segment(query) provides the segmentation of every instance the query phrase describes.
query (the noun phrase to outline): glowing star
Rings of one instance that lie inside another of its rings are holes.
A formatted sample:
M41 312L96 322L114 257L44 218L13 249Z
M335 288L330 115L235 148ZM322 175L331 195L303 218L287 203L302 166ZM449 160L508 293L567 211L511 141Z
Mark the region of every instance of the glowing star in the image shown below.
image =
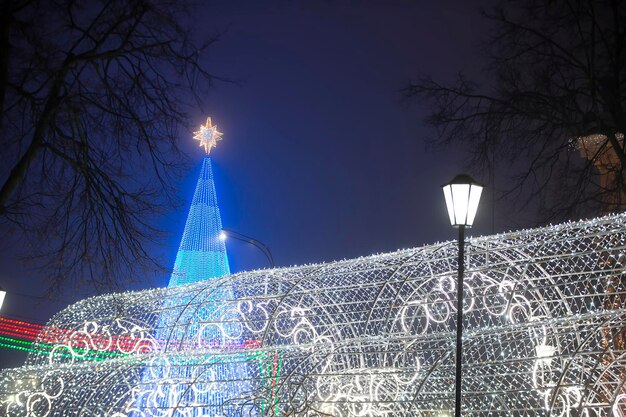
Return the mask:
M212 148L216 146L218 140L222 140L223 133L218 131L216 126L212 124L211 117L208 117L205 125L201 125L199 131L194 132L194 139L200 141L200 146L204 148L208 156Z

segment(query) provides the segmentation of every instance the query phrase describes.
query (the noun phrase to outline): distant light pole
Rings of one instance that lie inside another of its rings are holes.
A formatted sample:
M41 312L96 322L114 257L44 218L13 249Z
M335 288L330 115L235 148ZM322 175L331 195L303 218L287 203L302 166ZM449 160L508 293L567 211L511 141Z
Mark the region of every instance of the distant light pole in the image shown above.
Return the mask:
M6 290L4 290L0 285L0 309L1 311L2 307L6 294Z
M227 238L231 238L248 243L256 247L261 250L267 259L271 266L271 268L275 268L274 260L270 250L265 244L251 237L239 232L233 230L228 228L222 228L219 237L222 240L226 240Z
M458 250L457 306L456 337L455 413L455 417L461 417L461 392L462 370L463 296L464 261L464 250L465 228L470 228L473 224L483 187L469 176L463 174L457 176L451 181L443 186L443 190L451 225L459 229Z

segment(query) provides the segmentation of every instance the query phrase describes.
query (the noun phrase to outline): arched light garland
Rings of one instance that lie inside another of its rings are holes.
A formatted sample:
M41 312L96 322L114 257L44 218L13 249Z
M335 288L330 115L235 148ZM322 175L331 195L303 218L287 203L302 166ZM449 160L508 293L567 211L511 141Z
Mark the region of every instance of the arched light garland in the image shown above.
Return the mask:
M86 299L59 313L47 324L47 329L70 329L66 332L48 332L37 344L50 344L49 333L58 335L50 351L30 354L27 366L0 373L0 416L47 417L52 415L144 416L445 416L453 407L456 244L448 243L328 264L248 272L188 285ZM463 414L468 416L626 416L626 214L468 240L464 355ZM93 363L89 352L125 352L126 356Z

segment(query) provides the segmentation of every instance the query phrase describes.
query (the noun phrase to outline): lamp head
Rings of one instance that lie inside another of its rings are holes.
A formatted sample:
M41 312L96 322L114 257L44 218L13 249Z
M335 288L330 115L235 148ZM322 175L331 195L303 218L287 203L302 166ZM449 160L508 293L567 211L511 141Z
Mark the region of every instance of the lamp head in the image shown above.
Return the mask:
M468 228L472 226L476 215L478 206L483 188L483 186L466 174L458 175L448 183L442 186L450 221L452 226L457 227L463 226Z
M4 299L6 295L6 291L1 287L0 288L0 310L1 310L4 300Z
M223 230L221 230L219 234L219 238L221 241L225 241L226 240L228 236L226 232Z

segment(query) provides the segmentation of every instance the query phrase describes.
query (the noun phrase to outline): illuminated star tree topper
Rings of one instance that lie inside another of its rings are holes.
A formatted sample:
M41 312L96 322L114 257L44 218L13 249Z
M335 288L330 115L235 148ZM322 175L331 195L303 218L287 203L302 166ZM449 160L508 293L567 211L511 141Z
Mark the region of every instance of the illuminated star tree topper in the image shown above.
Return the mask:
M217 141L222 140L223 133L218 131L216 125L212 125L211 117L208 117L205 125L201 125L199 131L194 132L194 139L200 141L200 146L204 148L208 156L212 148L216 146Z

